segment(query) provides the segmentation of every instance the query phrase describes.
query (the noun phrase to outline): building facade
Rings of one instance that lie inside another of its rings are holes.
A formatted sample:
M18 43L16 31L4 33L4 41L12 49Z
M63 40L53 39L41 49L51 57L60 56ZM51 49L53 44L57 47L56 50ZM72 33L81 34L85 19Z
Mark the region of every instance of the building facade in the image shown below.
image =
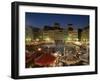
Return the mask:
M83 42L88 43L89 43L89 26L86 27L85 26L82 32L81 38L81 42L85 43Z
M44 27L40 29L41 28L32 27L30 26L26 27L25 32L25 42L27 43L33 41L42 41L46 43L56 43L54 42L58 43L57 42L59 43L72 42L76 41L87 42L89 41L89 26L85 27L83 27L85 28L81 30L77 29L74 29L74 27L72 25L65 28L59 27L61 26L57 23L56 23L52 26L44 26Z
M68 27L67 32L68 36L67 37L67 41L73 42L74 41L78 41L78 30L77 29L73 29L73 27Z

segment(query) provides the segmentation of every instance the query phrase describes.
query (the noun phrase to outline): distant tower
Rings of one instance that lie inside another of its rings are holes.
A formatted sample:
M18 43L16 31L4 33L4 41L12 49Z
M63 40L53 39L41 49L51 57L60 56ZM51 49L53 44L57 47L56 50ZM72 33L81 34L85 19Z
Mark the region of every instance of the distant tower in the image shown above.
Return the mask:
M79 41L81 41L82 33L82 29L78 29L78 37Z
M53 26L55 28L60 28L60 24L56 22L55 22Z
M68 34L67 39L69 41L78 41L78 33L76 29L74 27L73 29L73 24L68 24L67 33Z
M73 31L74 29L73 28L73 24L68 24L68 31Z

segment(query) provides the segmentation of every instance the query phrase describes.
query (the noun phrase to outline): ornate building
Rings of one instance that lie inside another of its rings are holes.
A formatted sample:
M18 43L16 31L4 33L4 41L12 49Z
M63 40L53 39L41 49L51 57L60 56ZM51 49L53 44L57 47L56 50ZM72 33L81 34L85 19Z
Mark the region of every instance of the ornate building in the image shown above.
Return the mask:
M27 44L33 41L38 41L43 39L42 36L42 30L38 29L40 28L29 26L28 25L25 29L25 40L26 44Z
M62 41L62 43L66 40L64 38L66 34L67 37L67 32L62 28L60 27L59 23L55 23L52 27L48 26L45 26L43 32L43 40L47 41L45 42L53 43L57 42L61 43Z
M85 26L87 27L84 27L83 32L82 30L81 41L84 42L88 43L89 41L89 26Z
M44 27L40 29L41 28L32 27L30 26L26 27L26 31L25 35L26 33L25 39L26 37L26 42L35 41L40 41L44 42L45 40L45 43L56 43L54 42L58 43L57 42L59 43L72 42L80 40L79 39L78 33L79 34L77 29L73 29L75 28L71 25L73 24L68 24L68 26L69 27L65 28L60 27L60 24L58 23L54 23L53 26L44 26ZM87 35L88 37L88 32L87 34L88 30L86 29L84 29L84 31L82 33L81 37L80 37L82 41L86 39L87 40L88 39Z
M67 41L71 41L70 42L74 41L78 41L78 30L73 28L72 24L68 24L67 34L68 36L67 37Z
M31 26L27 26L26 28L25 26L25 42L26 44L31 42L34 38L34 36L33 31Z

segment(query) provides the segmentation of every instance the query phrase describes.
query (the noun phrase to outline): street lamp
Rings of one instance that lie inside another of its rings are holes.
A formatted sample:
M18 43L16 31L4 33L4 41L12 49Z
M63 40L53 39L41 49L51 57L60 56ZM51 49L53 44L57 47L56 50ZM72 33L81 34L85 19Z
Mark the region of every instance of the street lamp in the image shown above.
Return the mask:
M39 40L37 37L36 41L38 42Z
M43 49L39 48L38 47L38 51L41 51Z
M75 42L76 45L82 45L81 42L77 42L79 41Z
M31 38L26 38L27 43L29 41L31 41Z
M50 38L48 37L44 40L49 41L50 41Z
M69 37L66 39L69 41L73 40Z

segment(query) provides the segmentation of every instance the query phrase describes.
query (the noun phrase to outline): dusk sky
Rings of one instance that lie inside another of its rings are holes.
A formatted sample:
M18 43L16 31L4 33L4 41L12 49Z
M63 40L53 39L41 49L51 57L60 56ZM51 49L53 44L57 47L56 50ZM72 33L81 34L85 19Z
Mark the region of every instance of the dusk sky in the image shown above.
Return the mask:
M82 28L88 25L89 25L89 16L87 15L75 15L61 14L56 14L42 13L32 13L26 12L25 19L26 25L31 26L42 28L46 25L53 26L53 25L55 22L59 23L62 28L66 28L68 24L74 24L72 25L76 28Z

